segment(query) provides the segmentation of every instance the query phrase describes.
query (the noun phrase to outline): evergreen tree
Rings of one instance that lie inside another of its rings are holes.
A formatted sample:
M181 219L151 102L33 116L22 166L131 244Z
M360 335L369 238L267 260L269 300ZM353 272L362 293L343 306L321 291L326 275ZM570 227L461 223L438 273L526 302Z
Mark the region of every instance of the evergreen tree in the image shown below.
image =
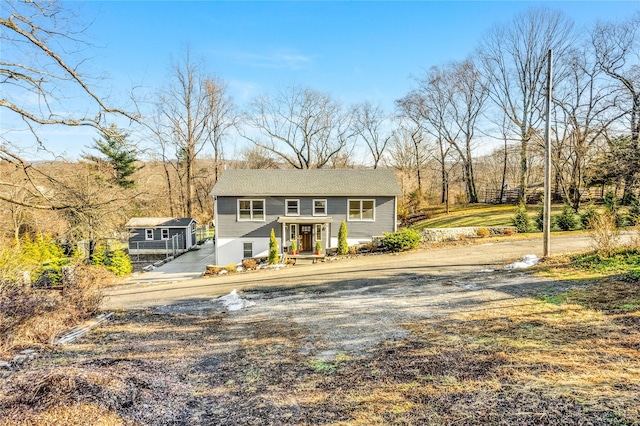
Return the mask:
M271 264L277 264L279 261L278 248L278 244L273 227L271 230L269 246L269 250L268 263Z
M338 236L338 253L341 254L347 254L348 252L348 248L347 237L348 233L346 223L345 221L342 221L339 231Z
M124 133L113 124L102 135L102 139L94 139L94 143L91 147L101 153L103 157L99 157L90 155L84 155L83 158L98 164L106 163L110 165L113 171L112 183L126 189L131 188L135 186L135 181L129 178L137 171L141 168L136 165L137 160L136 156L127 146L127 140L130 134Z
M524 233L528 232L531 228L530 220L528 216L526 206L524 202L520 202L517 208L516 213L513 220L514 225L517 229L519 233Z

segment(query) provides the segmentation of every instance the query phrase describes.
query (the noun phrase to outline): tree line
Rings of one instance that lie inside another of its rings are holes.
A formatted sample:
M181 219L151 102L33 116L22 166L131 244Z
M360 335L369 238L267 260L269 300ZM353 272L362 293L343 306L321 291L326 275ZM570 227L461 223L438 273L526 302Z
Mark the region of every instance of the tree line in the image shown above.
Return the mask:
M404 206L416 206L426 199L435 203L449 203L451 188L458 199L472 203L483 201L479 189L515 187L523 197L530 186L540 183L547 52L554 51L554 83L552 114L553 185L557 193L577 210L584 190L591 185L617 185L627 203L637 195L640 166L640 12L620 22L598 22L587 28L576 28L570 18L554 9L534 8L490 28L465 60L431 66L414 79L412 90L399 96L392 111L368 101L346 106L329 93L294 84L261 94L242 109L235 103L224 79L209 71L188 47L170 63L167 81L143 98L134 92L130 100L112 100L98 93L99 83L81 71L86 58L78 45L82 29L62 2L9 0L0 17L3 45L0 72L2 114L22 123L39 149L48 150L43 135L47 128L92 127L99 136L86 144L88 151L80 159L34 162L22 157L14 132L3 129L0 151L0 206L5 237L18 241L22 232L45 229L72 240L110 238L130 216L191 216L205 223L211 220L210 191L225 167L310 169L314 168L377 167L394 168L402 181ZM232 149L239 140L246 146L240 153Z

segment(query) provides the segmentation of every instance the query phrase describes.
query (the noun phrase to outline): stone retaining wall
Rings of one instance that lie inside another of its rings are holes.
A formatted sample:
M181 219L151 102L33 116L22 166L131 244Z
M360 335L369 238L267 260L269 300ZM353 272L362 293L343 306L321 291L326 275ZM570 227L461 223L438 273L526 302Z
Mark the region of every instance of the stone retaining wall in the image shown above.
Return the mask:
M487 229L491 235L503 235L506 233L517 233L517 229L514 227L460 227L456 228L425 228L420 232L423 242L434 242L455 241L467 238L473 238L478 237L478 230L482 228Z

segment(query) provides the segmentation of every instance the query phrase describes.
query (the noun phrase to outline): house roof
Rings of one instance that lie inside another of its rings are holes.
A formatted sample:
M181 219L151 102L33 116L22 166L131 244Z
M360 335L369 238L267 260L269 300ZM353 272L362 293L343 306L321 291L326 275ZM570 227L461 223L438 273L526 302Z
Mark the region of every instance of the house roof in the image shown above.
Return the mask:
M241 170L225 170L211 192L213 196L396 196L402 193L392 170L368 169L321 169L301 170L241 169Z
M183 218L161 217L139 217L135 218L132 218L126 223L125 228L137 228L150 227L181 228L188 227L196 219L190 218Z

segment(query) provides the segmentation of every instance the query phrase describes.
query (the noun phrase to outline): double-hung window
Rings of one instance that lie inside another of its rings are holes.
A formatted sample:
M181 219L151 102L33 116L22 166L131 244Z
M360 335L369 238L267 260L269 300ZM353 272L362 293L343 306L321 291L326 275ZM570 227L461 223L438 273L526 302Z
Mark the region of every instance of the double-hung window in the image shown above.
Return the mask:
M300 215L299 200L297 199L286 199L285 202L285 212L286 216L298 216Z
M154 234L153 229L148 228L146 229L145 230L145 239L148 240L153 240L154 238Z
M375 204L374 200L360 199L353 199L348 201L348 219L351 221L372 221L375 219L375 215L374 208Z
M238 201L238 221L265 221L265 201L257 199L242 199Z
M244 242L243 245L243 258L249 258L253 257L253 243L251 242Z
M326 216L327 214L327 200L325 199L314 199L313 202L313 216Z
M161 229L161 236L162 240L170 239L169 238L169 229Z

